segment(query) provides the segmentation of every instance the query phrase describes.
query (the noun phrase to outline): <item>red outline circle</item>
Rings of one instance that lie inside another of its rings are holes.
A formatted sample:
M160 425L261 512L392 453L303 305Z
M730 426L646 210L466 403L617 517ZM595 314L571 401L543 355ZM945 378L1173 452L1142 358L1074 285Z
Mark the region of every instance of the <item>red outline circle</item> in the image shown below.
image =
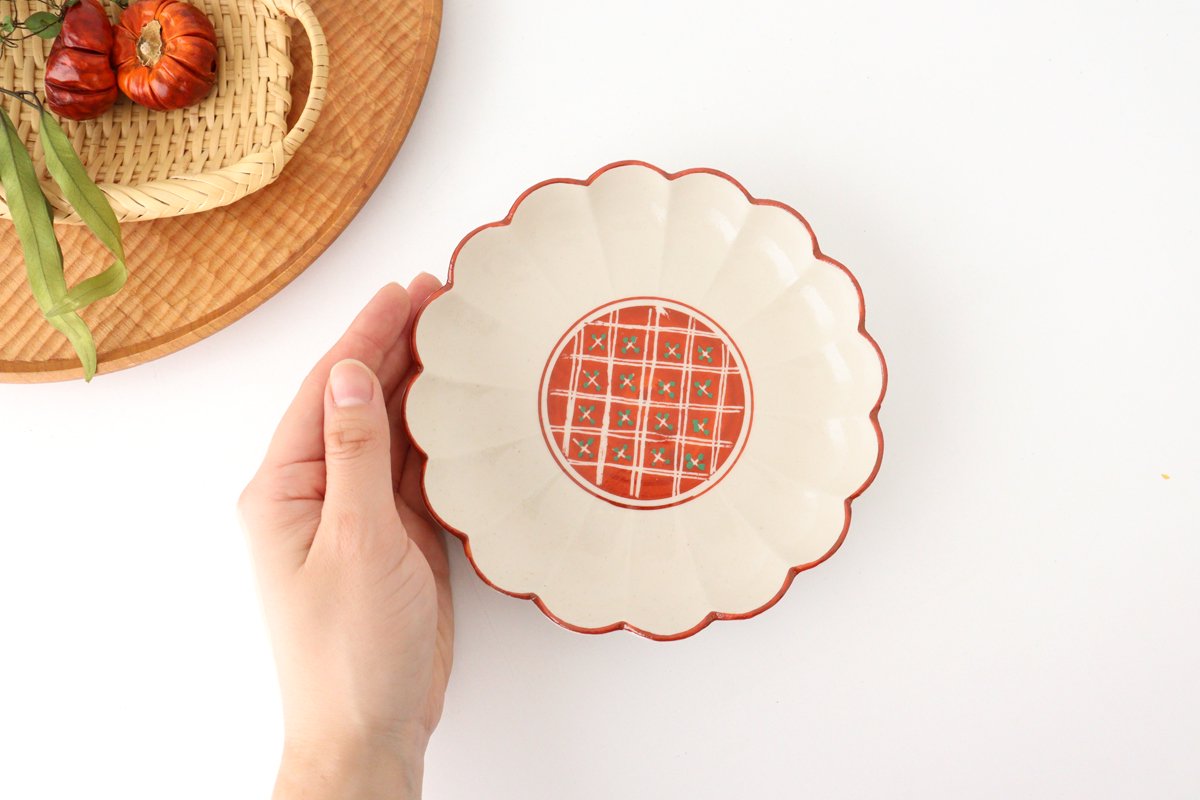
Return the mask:
M705 313L687 303L670 298L654 296L632 296L608 302L588 312L575 321L559 339L551 350L539 383L538 416L543 438L556 463L573 482L592 496L616 506L639 511L653 511L675 507L693 500L703 495L722 481L733 469L745 448L751 431L755 406L750 372L744 356L731 335L718 323ZM542 392L556 355L569 335L590 317L603 309L622 303L643 300L665 302L680 306L697 315L721 334L736 353L743 370L742 377L750 400L749 409L743 424L746 432L740 449L735 453L733 458L724 464L719 475L703 484L702 491L670 502L649 506L634 505L622 502L598 493L595 486L564 466L558 455L556 446L546 433L546 425L542 413Z
M773 607L786 594L797 574L820 564L832 556L842 545L850 527L853 501L863 493L877 477L883 458L884 440L878 416L888 385L888 370L882 350L865 328L865 298L858 280L846 266L822 253L812 227L800 213L784 202L754 198L738 181L722 171L709 168L693 168L671 174L640 159L609 163L584 180L563 178L546 180L532 186L519 196L503 219L477 227L462 239L452 254L446 284L430 296L414 318L410 338L415 371L404 395L405 428L414 448L422 455L421 478L422 498L432 517L446 530L462 541L466 557L481 580L494 589L509 596L532 601L543 614L560 626L577 633L600 634L622 629L655 641L675 641L693 636L716 620L734 620L751 618ZM555 184L587 186L608 171L625 166L637 166L652 170L668 180L675 180L691 174L708 174L725 180L737 187L752 205L776 207L789 213L803 224L812 239L814 257L842 270L850 280L859 298L859 334L871 344L879 359L881 371L880 394L869 415L879 444L875 466L861 485L844 500L845 520L840 536L824 555L813 561L791 567L777 593L763 605L748 612L738 613L711 611L690 629L672 634L659 634L644 630L624 620L593 628L577 626L555 615L535 592L524 593L508 591L492 582L482 571L473 557L468 534L449 525L429 503L425 482L428 455L413 437L407 418L407 407L411 386L425 369L415 342L417 329L426 308L441 295L453 289L455 263L460 252L470 239L486 229L509 225L522 202L536 190Z

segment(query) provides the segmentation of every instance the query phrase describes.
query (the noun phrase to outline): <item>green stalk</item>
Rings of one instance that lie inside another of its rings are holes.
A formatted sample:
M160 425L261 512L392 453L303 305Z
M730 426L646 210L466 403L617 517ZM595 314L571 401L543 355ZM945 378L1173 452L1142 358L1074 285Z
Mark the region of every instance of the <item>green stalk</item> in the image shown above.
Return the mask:
M97 360L94 340L90 330L75 311L52 313L69 297L63 269L63 256L54 232L52 211L38 181L32 160L6 110L0 107L0 183L4 188L13 223L22 245L28 280L34 297L50 324L66 336L76 351L84 370L85 380L90 381L96 372Z

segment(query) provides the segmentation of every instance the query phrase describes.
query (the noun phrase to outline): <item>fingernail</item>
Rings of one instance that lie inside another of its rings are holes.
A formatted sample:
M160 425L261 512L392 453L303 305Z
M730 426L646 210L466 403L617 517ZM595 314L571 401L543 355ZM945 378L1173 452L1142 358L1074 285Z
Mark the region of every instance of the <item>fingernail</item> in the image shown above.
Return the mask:
M371 401L374 390L374 380L369 370L362 363L352 360L346 360L335 364L330 373L329 383L334 404L338 407L351 407L365 405Z

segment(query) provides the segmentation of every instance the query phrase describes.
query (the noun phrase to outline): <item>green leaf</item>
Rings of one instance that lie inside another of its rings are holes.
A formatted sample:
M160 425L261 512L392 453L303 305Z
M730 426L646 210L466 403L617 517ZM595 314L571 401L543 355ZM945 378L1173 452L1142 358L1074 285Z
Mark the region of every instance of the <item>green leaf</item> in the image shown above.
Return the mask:
M90 381L96 375L98 360L94 339L91 330L77 313L68 313L59 316L49 317L48 322L68 339L77 353L84 370L85 381Z
M51 208L38 182L32 160L6 111L0 107L0 182L3 186L13 223L22 245L28 281L35 299L52 326L64 334L74 347L83 366L86 380L91 380L96 371L97 359L93 337L83 320L74 311L51 317L48 313L67 296L67 288L63 270L63 256L54 232Z
M0 32L7 34L12 34L15 30L15 25L10 15L5 15L0 21Z
M35 298L43 310L48 310L66 294L66 284L62 272L62 259L45 199L37 180L32 161L6 111L0 107L0 181L4 185L9 208L26 257L28 275Z
M61 126L49 112L42 111L39 136L45 153L47 170L62 190L65 197L86 225L115 258L115 262L99 274L87 279L69 290L61 301L51 308L47 315L52 316L78 310L98 300L116 293L123 287L127 279L127 270L119 223L107 199L89 176Z
M32 33L44 39L51 39L58 35L61 28L61 18L56 14L44 11L31 14L25 21L25 27Z

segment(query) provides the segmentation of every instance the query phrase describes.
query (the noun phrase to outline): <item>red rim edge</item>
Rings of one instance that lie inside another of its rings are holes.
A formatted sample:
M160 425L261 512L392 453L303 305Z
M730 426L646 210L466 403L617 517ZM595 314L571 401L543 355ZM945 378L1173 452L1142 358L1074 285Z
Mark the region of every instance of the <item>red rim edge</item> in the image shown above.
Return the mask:
M512 597L532 601L543 614L559 626L577 633L600 634L624 630L655 641L675 641L691 637L718 620L741 620L755 617L777 604L787 592L797 575L824 562L837 552L848 534L852 513L851 505L875 480L882 464L884 440L878 417L888 385L888 369L882 349L865 328L865 298L858 280L846 266L821 252L815 233L808 221L795 209L780 201L759 199L750 194L741 183L726 173L712 168L694 168L672 173L641 160L622 160L603 166L586 179L557 178L540 182L521 193L503 219L479 226L462 239L452 254L445 285L430 295L414 319L410 334L415 370L404 398L406 433L422 457L421 474L421 492L426 508L439 525L462 542L467 559L481 580L495 590ZM407 420L409 389L425 369L416 342L417 329L426 308L441 295L453 289L455 264L462 249L475 236L485 230L509 225L523 201L538 189L557 184L588 186L608 171L629 166L648 168L670 181L694 174L709 174L725 180L738 188L752 205L776 207L794 216L806 229L813 243L813 253L816 258L842 270L850 280L859 298L859 334L869 342L877 354L881 370L881 390L869 416L876 433L878 448L875 464L863 484L844 500L845 522L837 540L824 555L814 561L790 567L778 592L762 606L747 612L735 613L711 611L692 627L682 632L667 634L654 633L622 620L601 627L589 628L572 624L554 614L536 593L513 592L497 585L486 576L473 556L468 534L450 525L430 504L425 485L428 454L414 438Z

